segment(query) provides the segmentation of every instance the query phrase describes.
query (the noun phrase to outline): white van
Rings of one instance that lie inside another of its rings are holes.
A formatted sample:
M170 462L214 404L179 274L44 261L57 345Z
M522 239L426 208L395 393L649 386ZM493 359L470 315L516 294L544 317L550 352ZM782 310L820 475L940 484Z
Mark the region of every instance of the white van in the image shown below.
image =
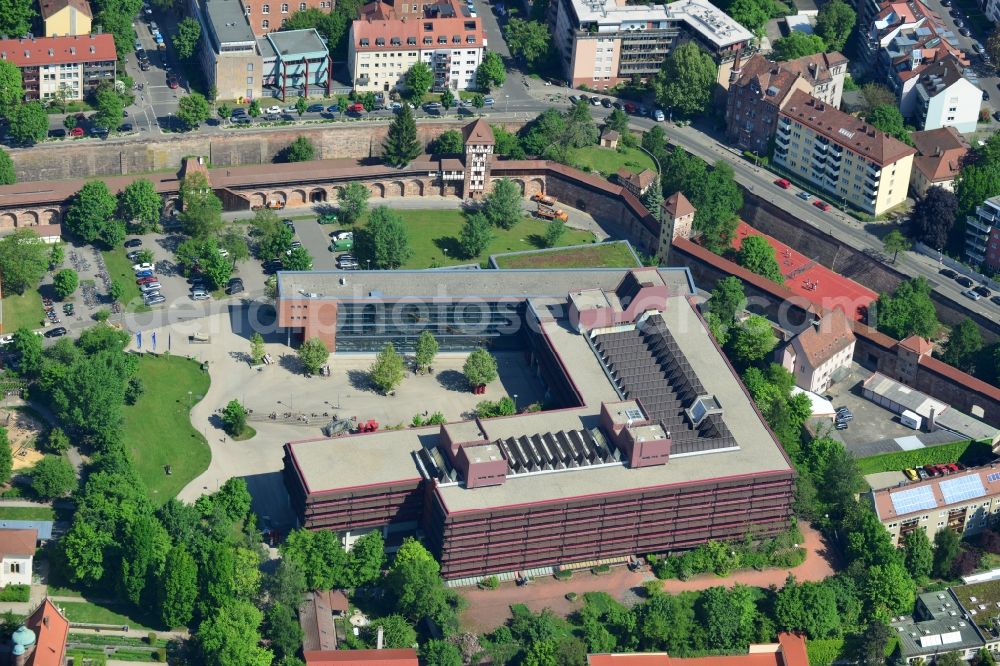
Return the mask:
M900 416L900 420L901 424L915 430L920 430L922 425L922 417L914 412L905 409Z

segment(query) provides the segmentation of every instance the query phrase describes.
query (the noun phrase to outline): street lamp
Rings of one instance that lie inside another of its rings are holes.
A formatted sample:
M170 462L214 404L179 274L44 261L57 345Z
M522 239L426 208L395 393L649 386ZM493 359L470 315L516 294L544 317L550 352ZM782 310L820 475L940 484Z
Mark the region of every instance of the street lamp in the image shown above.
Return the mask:
M509 109L509 95L505 94L505 114Z

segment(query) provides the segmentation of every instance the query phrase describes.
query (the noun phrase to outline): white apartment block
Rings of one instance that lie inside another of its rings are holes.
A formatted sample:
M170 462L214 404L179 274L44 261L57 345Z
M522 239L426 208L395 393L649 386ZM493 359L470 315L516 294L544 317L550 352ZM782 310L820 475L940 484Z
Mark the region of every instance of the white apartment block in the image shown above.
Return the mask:
M849 203L875 216L905 202L915 150L858 119L797 90L779 114L773 154L775 164L810 182L816 188L829 193L835 202Z
M954 127L961 133L975 132L977 126L979 113L982 103L982 90L963 76L963 69L955 58L949 56L944 59L928 65L921 73L915 87L916 97L916 122L918 130L931 130L947 127Z

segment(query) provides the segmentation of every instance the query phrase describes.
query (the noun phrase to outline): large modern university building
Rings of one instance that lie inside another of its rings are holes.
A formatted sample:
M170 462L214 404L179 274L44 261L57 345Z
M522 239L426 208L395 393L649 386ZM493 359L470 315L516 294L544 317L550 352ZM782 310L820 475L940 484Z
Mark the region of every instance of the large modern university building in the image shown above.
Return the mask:
M691 299L694 289L686 269L635 269L472 271L427 271L278 273L278 324L287 330L290 341L319 335L334 351L377 350L387 341L410 350L422 330L432 330L445 350L518 349L543 385L550 411L286 444L284 474L292 502L306 528L335 530L348 543L368 530L419 534L439 558L447 580L471 582L486 574L545 573L557 568L621 562L631 555L687 549L711 539L732 540L771 535L789 526L793 484L792 466L708 332Z

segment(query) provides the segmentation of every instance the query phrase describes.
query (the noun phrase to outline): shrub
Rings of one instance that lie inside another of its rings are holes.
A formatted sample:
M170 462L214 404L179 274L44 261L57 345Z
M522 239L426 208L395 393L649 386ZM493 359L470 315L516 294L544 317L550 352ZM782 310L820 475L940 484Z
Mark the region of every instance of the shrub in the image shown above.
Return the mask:
M155 645L157 640L157 636L155 632L149 632L146 637L147 644L151 645Z
M862 475L888 471L895 471L908 468L914 468L930 464L940 464L960 462L968 466L976 466L987 462L993 458L992 450L988 443L963 440L954 443L928 447L912 451L900 451L859 459L858 466Z
M500 584L499 578L495 575L491 575L484 578L479 584L481 588L490 590L494 590L498 588Z
M610 572L610 565L606 564L602 564L592 568L591 572L596 575L604 574Z
M571 602L574 602L578 597L577 593L573 592L570 592L565 595L566 599Z
M101 309L96 312L93 315L94 320L98 322L104 322L109 319L111 314L110 310L105 309Z
M0 589L0 601L7 602L28 602L30 597L30 586L22 584L12 584Z
M573 572L572 570L561 570L554 573L554 577L558 580L568 580L572 578Z
M154 662L159 662L163 661L163 655L161 651L157 649L151 652L151 657Z

